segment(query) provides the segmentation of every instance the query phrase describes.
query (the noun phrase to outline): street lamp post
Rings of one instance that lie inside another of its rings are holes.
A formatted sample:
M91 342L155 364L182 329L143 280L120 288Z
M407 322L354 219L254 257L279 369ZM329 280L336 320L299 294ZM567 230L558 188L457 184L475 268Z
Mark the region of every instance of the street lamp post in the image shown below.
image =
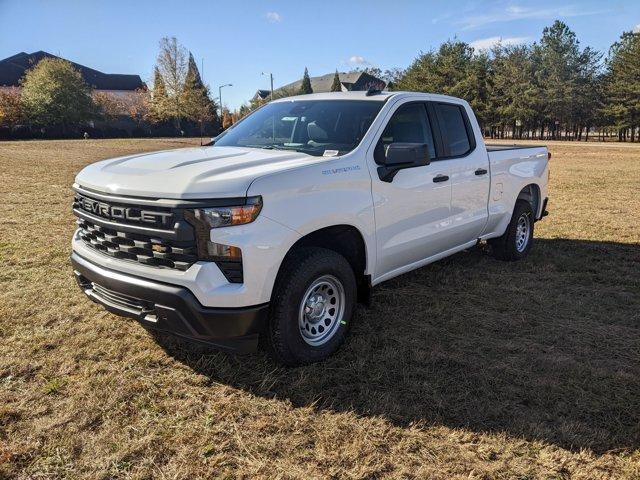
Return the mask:
M273 101L273 74L271 73L265 72L260 73L263 75L267 75L268 74L270 78L270 88L271 86L270 93L270 100Z
M222 93L222 88L225 87L232 86L232 84L225 84L219 86L219 93L220 111L220 120L222 121L223 112Z

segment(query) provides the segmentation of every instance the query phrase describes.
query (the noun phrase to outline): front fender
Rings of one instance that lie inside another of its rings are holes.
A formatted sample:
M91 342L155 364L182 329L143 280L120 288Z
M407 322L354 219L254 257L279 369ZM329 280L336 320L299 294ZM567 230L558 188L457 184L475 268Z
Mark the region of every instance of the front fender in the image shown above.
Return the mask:
M247 195L262 195L263 199L262 215L295 231L302 237L323 228L339 225L354 226L361 234L365 243L367 264L366 273L373 274L371 270L376 263L375 254L375 230L373 204L371 194L371 180L368 170L361 165L358 155L351 154L342 157L306 167L257 178L249 188Z

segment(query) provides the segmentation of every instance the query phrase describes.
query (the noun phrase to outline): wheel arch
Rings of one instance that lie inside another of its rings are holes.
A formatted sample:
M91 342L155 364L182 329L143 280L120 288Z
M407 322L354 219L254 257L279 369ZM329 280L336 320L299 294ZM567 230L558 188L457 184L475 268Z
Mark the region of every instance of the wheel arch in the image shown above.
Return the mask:
M524 200L530 203L535 219L538 219L540 214L541 200L541 193L539 185L535 183L530 183L522 188L516 198L516 202L519 200ZM515 201L514 203L514 209L515 207Z
M371 278L367 273L367 247L364 235L357 227L347 224L340 224L323 227L309 232L300 238L289 248L280 265L276 279L275 285L287 262L293 253L301 248L310 247L317 247L329 249L343 256L350 264L355 274L358 290L358 301L366 304L370 303Z

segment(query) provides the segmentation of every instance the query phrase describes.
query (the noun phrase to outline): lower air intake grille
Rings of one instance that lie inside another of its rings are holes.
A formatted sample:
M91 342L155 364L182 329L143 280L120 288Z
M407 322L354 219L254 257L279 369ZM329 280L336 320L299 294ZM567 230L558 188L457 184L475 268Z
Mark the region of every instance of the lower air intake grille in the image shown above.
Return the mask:
M110 303L141 313L141 312L153 309L154 305L151 303L113 291L92 282L91 284L94 294L108 303Z
M217 261L215 262L222 272L226 278L230 283L243 283L243 268L242 261Z

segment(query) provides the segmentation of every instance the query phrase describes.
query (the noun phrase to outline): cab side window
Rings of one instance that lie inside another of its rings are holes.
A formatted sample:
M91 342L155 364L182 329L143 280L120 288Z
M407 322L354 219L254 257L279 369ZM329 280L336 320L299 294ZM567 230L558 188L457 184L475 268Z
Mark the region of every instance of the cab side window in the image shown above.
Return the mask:
M467 128L467 123L463 111L463 107L454 104L438 103L436 106L440 120L439 122L443 135L443 140L445 144L445 151L447 151L449 156L453 157L465 155L471 151L472 147Z
M425 105L421 103L410 103L402 106L395 112L389 121L380 139L379 143L384 146L394 143L416 143L427 144L429 152L430 158L434 159L436 155L432 130L426 110Z

